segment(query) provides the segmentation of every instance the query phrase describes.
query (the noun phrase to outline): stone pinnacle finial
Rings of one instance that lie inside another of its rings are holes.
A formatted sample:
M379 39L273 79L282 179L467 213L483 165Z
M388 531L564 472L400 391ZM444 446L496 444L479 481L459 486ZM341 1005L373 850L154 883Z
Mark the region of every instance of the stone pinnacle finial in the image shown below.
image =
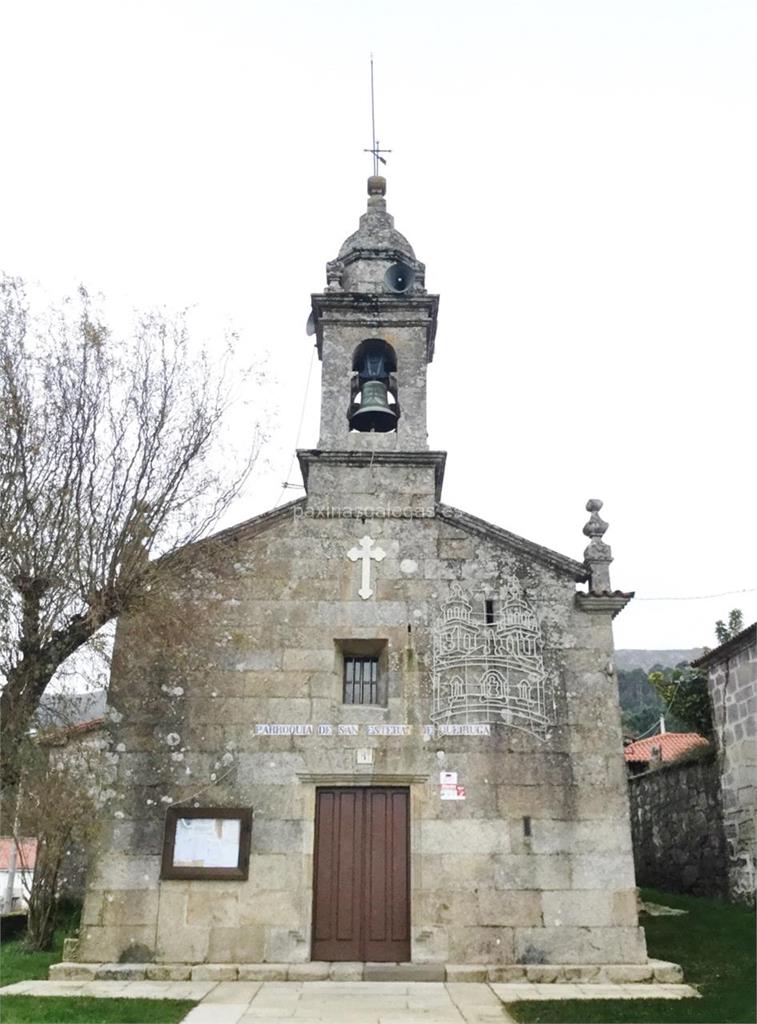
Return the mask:
M373 213L386 213L386 180L383 176L377 175L373 175L368 178L367 187L368 194L367 207L367 212L369 215Z
M583 528L583 534L591 538L601 538L607 530L609 524L602 520L598 514L603 506L603 502L599 499L589 499L586 504L586 510L591 513L590 520Z
M586 504L586 509L590 514L590 518L583 528L583 534L590 538L590 542L584 552L584 561L591 574L590 587L590 593L611 593L609 566L613 559L610 546L605 543L602 538L608 528L608 523L600 518L599 512L603 505L602 501L598 499L590 499Z

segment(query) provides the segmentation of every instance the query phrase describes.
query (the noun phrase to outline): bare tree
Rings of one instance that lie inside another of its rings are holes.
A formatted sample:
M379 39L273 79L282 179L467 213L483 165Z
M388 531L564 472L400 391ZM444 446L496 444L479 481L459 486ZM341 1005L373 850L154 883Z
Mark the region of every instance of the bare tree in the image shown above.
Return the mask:
M58 919L59 902L67 880L65 874L73 850L81 860L99 835L99 782L102 776L102 755L99 745L88 745L86 737L67 745L68 729L61 728L23 740L20 813L24 834L37 839L35 868L29 884L25 883L28 914L24 946L32 950L50 949ZM15 834L16 846L21 850L19 837Z
M136 604L158 581L165 555L202 536L218 519L247 478L259 448L260 432L251 424L246 449L235 458L226 428L231 392L227 338L221 358L213 361L204 350L194 355L185 318L150 312L137 315L133 329L122 340L105 324L95 302L84 289L61 305L33 315L22 282L5 276L0 281L0 667L5 683L0 699L3 778L7 784L18 780L15 755L48 684L65 660L91 640L102 626Z

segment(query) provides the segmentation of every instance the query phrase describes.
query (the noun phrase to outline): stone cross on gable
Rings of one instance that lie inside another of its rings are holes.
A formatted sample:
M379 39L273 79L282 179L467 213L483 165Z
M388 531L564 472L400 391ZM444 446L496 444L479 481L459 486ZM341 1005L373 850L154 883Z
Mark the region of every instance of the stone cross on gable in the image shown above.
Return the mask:
M370 572L371 558L380 561L385 557L385 553L380 547L374 547L374 540L366 535L358 541L358 546L353 548L348 552L347 556L353 563L362 558L362 567L361 586L358 591L359 596L364 600L368 599L374 594L370 586Z

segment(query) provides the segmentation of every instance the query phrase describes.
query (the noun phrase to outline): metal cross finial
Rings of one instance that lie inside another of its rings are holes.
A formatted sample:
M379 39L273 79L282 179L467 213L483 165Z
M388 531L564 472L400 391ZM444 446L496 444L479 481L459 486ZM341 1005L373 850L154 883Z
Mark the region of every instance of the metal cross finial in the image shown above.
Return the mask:
M371 106L372 128L372 148L363 150L373 155L373 173L376 177L379 173L379 163L386 165L386 160L380 155L383 153L389 153L393 151L386 149L381 149L378 141L376 137L375 118L374 68L373 54L370 55L371 79Z

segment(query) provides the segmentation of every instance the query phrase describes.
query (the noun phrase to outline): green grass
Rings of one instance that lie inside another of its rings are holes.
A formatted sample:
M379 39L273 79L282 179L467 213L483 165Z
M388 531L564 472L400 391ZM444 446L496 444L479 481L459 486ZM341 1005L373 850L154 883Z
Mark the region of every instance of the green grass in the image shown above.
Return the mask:
M181 1020L196 1005L196 1001L180 1000L110 998L72 997L38 997L8 995L0 999L3 1024L153 1024L157 1022L172 1024Z
M62 957L63 931L56 932L52 950L45 952L28 952L23 949L22 939L15 939L5 942L0 947L0 985L5 986L22 980L47 979L49 965L60 961Z
M641 894L645 900L687 910L687 916L642 916L641 920L646 932L649 955L654 958L673 961L682 965L686 982L697 987L703 998L677 1001L657 1000L574 1000L547 1002L518 1002L508 1004L508 1012L517 1022L580 1024L614 1024L619 1021L643 1024L753 1024L757 1018L755 995L755 914L747 909L712 900L644 889Z
M0 988L0 1018L3 1024L102 1024L152 1024L158 1022L169 1024L180 1021L196 1005L196 1001L184 1000L118 999L83 997L40 997L17 995L3 995ZM56 933L53 948L50 952L26 952L22 947L22 939L8 941L0 946L0 984L4 986L23 980L47 979L49 965L61 961L64 930Z

